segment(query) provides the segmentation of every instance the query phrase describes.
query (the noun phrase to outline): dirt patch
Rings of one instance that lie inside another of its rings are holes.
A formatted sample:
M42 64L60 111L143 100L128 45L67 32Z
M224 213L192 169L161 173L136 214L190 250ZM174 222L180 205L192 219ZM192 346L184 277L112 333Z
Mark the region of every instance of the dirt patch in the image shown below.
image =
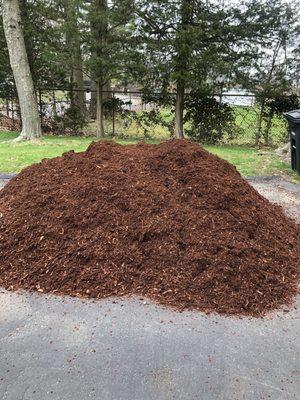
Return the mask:
M97 298L135 294L147 297L180 310L192 309L210 312L259 316L290 302L297 291L300 260L300 228L284 215L280 207L271 204L246 182L232 165L209 153L196 144L186 141L170 141L157 145L144 144L123 146L110 142L93 143L84 153L67 153L62 157L47 160L25 169L0 192L0 284L6 288L15 290L21 288L39 291Z

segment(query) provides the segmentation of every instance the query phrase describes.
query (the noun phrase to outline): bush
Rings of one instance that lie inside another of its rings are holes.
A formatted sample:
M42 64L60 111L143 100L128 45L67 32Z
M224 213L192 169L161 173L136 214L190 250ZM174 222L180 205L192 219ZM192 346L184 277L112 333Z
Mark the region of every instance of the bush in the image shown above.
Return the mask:
M125 111L124 110L123 106L130 105L130 102L125 102L122 100L116 97L112 97L105 99L103 102L104 113L105 117L112 117L114 112L115 113L121 114Z
M148 111L144 111L132 114L131 117L142 130L143 132L143 136L147 139L151 138L152 132L154 126L160 126L167 129L171 136L174 130L174 123L173 119L169 120L165 115L163 115L161 111L157 109L155 109Z
M274 114L281 115L285 112L293 110L299 108L300 104L299 98L295 95L281 95L283 96L278 96L272 99L267 101L266 104Z
M74 106L70 106L65 112L62 116L58 116L54 117L53 129L53 133L60 134L66 134L66 133L75 135L81 133L83 129L86 124L86 118L83 114L80 108Z
M263 118L265 122L265 130L263 131L263 135L267 144L272 143L274 138L271 137L271 128L273 124L274 118L275 116L279 117L285 121L283 113L289 111L299 108L300 103L299 102L299 98L295 95L280 95L282 96L277 96L273 98L266 101L266 106L263 114ZM285 142L289 138L288 129L282 129L281 140Z
M186 111L184 122L189 122L191 127L187 129L187 132L190 137L202 143L215 144L221 141L225 135L230 139L233 139L236 135L235 117L234 112L229 105L218 102L214 97L204 96L198 93L188 95L185 105Z

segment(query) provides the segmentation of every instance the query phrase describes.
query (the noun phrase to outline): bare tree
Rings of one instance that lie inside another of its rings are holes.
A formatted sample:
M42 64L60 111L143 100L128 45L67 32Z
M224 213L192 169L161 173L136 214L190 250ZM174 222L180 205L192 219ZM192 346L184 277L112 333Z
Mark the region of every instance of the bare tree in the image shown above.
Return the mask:
M1 2L2 8L2 14L4 31L8 49L11 66L13 73L18 95L22 121L22 130L17 140L29 140L37 138L41 136L41 123L38 111L38 107L31 73L28 60L21 23L20 9L18 0L6 0Z

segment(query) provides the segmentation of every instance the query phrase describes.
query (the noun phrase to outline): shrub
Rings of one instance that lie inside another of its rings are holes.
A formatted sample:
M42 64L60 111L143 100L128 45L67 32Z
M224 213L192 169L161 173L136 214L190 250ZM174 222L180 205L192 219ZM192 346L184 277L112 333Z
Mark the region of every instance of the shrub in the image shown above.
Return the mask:
M86 117L78 107L74 106L70 106L65 112L62 116L58 116L54 117L53 129L53 133L60 134L77 134L81 133L83 129L86 124Z
M226 104L222 104L213 97L208 96L204 96L198 93L193 93L188 96L185 104L186 112L184 120L190 123L190 128L187 129L187 132L190 137L200 142L215 144L221 141L225 135L232 140L236 135L235 117L234 112L230 106Z
M267 106L270 107L271 111L275 114L281 115L282 113L293 110L299 108L300 104L299 98L295 95L281 95L283 96L278 96L272 99L267 101Z
M148 111L144 111L136 113L133 113L131 117L142 130L144 138L151 138L152 132L154 126L160 126L167 129L171 136L174 130L174 123L173 119L169 121L169 116L163 115L159 109L155 109Z

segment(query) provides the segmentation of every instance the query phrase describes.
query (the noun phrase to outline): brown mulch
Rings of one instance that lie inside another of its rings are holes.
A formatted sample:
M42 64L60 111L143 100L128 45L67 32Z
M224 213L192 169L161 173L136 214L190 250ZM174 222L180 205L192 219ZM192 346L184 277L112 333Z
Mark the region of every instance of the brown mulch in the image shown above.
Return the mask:
M62 157L49 159L25 169L0 192L0 285L8 289L16 290L20 288L60 294L97 298L135 294L149 298L179 310L188 309L229 314L258 316L291 302L296 294L299 280L300 250L300 228L284 215L280 207L273 205L255 191L240 175L232 165L209 153L196 144L188 141L178 140L155 145L143 144L124 146L111 142L100 142L92 145L83 153L68 152Z
M5 115L1 114L0 115L0 131L19 131L21 128L21 123L19 119L13 119Z

